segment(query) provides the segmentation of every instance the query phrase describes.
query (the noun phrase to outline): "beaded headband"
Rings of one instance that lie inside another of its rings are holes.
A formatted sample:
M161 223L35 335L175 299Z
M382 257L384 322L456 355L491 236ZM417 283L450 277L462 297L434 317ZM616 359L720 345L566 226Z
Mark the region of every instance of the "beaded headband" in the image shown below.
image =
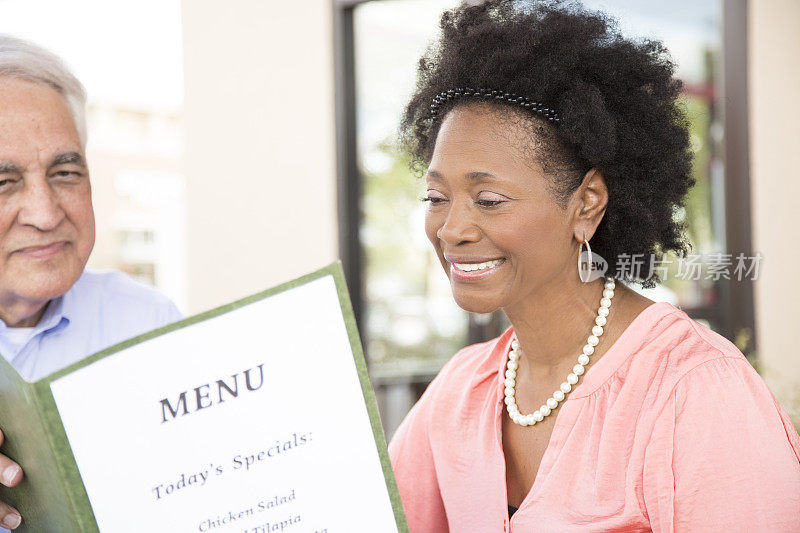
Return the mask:
M554 124L558 124L560 119L555 110L552 109L539 102L533 101L525 97L519 96L513 93L484 88L477 89L467 88L457 88L443 91L433 98L430 108L431 117L436 118L440 108L444 104L458 97L469 96L492 98L498 100L502 100L519 106L539 114Z

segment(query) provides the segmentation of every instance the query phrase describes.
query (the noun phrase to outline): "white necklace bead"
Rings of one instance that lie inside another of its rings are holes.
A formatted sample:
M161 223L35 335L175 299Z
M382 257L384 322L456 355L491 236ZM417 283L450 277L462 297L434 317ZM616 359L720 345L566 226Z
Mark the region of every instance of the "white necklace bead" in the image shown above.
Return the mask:
M552 412L573 388L585 371L585 367L589 362L589 358L594 352L594 348L599 342L599 337L603 334L615 288L615 282L613 278L606 278L597 316L593 327L576 365L573 367L573 371L547 401L538 410L528 414L521 413L516 403L516 377L519 366L519 343L515 334L512 340L505 375L505 403L510 419L515 423L522 426L529 426L541 421Z

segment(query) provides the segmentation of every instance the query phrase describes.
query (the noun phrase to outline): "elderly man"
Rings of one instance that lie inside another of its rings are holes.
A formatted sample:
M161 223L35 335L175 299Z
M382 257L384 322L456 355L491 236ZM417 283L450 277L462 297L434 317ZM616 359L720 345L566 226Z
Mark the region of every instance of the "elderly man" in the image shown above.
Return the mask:
M89 176L85 154L86 130L84 114L85 94L82 86L57 57L33 44L0 35L0 354L27 380L34 381L115 343L180 319L179 311L166 297L118 272L93 272L84 270L96 237ZM19 484L23 476L22 469L9 458L0 454L0 482L9 487ZM19 511L0 501L0 525L13 529L21 523Z

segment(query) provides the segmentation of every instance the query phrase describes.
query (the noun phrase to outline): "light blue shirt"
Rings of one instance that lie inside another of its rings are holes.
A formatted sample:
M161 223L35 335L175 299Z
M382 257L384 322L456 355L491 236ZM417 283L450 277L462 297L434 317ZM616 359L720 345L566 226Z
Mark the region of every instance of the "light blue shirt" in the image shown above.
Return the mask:
M35 381L101 350L125 340L181 319L182 315L170 300L152 287L135 281L124 273L113 271L92 271L87 269L69 291L63 295L50 301L40 321L30 332L26 341L15 340L4 322L0 319L0 354L11 363L26 380Z

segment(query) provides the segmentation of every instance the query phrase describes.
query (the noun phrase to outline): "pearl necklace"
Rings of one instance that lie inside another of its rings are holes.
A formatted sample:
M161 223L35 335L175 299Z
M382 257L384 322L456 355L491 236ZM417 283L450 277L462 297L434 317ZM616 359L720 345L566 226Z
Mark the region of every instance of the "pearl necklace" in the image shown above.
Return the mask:
M578 363L573 367L573 371L548 400L536 411L530 414L522 414L517 406L515 397L516 377L516 372L519 362L519 343L515 334L513 334L505 376L505 402L509 416L513 422L522 426L531 426L541 421L552 412L571 390L585 371L585 367L589 362L589 356L594 353L594 348L599 342L599 338L603 332L603 328L606 324L612 299L614 295L615 282L613 278L607 277L594 326L581 355L578 358Z

